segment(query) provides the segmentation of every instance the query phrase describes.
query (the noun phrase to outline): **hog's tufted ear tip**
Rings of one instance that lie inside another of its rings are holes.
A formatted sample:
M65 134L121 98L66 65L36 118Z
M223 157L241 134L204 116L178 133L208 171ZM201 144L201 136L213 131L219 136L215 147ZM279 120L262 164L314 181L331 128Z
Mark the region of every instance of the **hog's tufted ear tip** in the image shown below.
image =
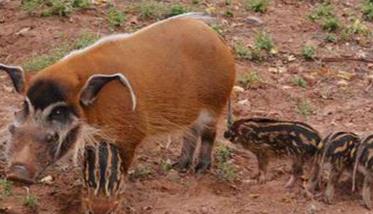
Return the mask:
M21 94L24 92L25 86L25 73L21 66L17 66L1 64L0 62L0 70L2 70L6 72L9 76L10 77L14 87L17 92Z

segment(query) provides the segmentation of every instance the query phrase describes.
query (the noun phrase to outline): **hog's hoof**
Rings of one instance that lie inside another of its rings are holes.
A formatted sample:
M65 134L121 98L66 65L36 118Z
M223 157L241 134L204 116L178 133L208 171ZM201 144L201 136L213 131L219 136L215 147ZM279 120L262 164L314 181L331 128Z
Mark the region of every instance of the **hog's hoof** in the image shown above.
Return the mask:
M195 167L195 173L199 174L203 174L206 173L211 166L211 162L210 161L206 161L200 160L202 161L199 161L197 165Z
M372 209L372 205L371 201L362 200L364 201L364 205L367 209L371 210Z
M173 163L172 166L174 169L180 172L185 172L189 170L192 164L192 161L187 159L179 159L179 160Z
M324 201L325 203L330 205L331 204L333 203L333 197L329 196L330 195L325 195L324 197Z
M295 181L296 181L295 176L291 176L287 183L285 184L285 188L290 189L294 187Z
M265 175L259 172L260 173L258 173L255 175L250 178L257 181L255 182L258 184L265 184L267 181L267 179Z
M261 174L257 176L257 183L260 184L265 184L267 181L267 179L265 175Z

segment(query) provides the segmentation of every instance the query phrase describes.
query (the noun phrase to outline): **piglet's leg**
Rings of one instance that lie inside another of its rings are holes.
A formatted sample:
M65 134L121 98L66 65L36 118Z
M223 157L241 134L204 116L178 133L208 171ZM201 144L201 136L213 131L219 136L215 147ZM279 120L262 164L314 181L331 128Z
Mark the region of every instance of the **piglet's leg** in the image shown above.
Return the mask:
M292 174L290 178L285 186L287 188L292 188L298 179L302 176L303 172L303 166L304 162L303 158L299 157L294 157L293 159L292 170Z
M259 172L257 178L259 184L262 184L266 182L267 171L269 159L267 154L265 153L258 153L257 155L256 153L258 164Z
M329 204L331 204L334 198L335 189L335 185L337 184L341 174L342 174L343 170L344 169L339 170L334 166L332 166L330 172L329 181L328 179L327 186L325 192L325 202Z
M311 169L310 177L307 183L306 190L310 194L314 192L316 188L319 183L321 178L320 179L321 173L321 168L318 156L315 156L313 160L312 171Z
M362 193L363 200L365 205L368 209L371 209L372 207L371 196L371 176L368 174L367 174L364 179Z

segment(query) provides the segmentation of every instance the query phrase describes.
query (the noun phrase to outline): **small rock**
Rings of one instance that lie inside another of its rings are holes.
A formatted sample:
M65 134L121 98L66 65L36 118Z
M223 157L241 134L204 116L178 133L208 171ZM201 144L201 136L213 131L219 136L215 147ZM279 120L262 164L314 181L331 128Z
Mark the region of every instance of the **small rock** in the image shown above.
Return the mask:
M52 184L54 179L53 178L51 175L49 175L45 177L40 180L41 183L51 185Z
M317 211L317 209L315 205L313 204L312 204L307 208L306 213L309 214L315 214Z
M13 92L13 87L9 87L4 85L3 88L6 92L10 93Z
M259 198L261 196L258 194L251 194L248 196L254 199Z
M348 84L349 83L345 80L341 80L337 82L337 85L340 86L347 86Z
M249 104L249 100L247 99L243 99L245 100L241 100L237 102L239 105L244 105Z
M346 80L350 80L354 75L353 73L342 71L338 71L338 72L337 76L341 78Z
M373 68L373 63L368 63L367 67L369 68Z
M204 214L208 214L209 213L209 209L207 207L203 206L201 209L201 213Z
M14 34L17 35L23 35L30 30L31 30L31 27L27 27L23 28L19 31L16 33Z
M240 93L245 91L245 89L243 87L239 86L234 86L233 89L234 92L236 92Z
M285 89L290 89L294 88L288 85L284 85L283 87L282 85L282 89L287 90Z
M151 206L147 206L142 208L144 209L142 210L148 211L152 210L152 207Z
M268 69L269 72L274 73L278 73L277 68L271 67Z
M263 24L263 22L260 18L252 16L250 16L246 18L245 21L248 25L249 24L259 26Z
M291 62L296 60L296 57L293 55L289 55L287 58L288 62Z

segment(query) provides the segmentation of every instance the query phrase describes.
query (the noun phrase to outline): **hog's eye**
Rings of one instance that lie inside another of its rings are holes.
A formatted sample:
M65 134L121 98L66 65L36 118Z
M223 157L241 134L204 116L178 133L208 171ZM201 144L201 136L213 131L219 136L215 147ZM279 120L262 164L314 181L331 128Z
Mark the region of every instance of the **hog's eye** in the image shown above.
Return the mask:
M59 106L61 107L57 107L50 113L49 118L50 121L58 121L63 122L63 121L68 119L69 117L70 111L68 107L64 106Z

